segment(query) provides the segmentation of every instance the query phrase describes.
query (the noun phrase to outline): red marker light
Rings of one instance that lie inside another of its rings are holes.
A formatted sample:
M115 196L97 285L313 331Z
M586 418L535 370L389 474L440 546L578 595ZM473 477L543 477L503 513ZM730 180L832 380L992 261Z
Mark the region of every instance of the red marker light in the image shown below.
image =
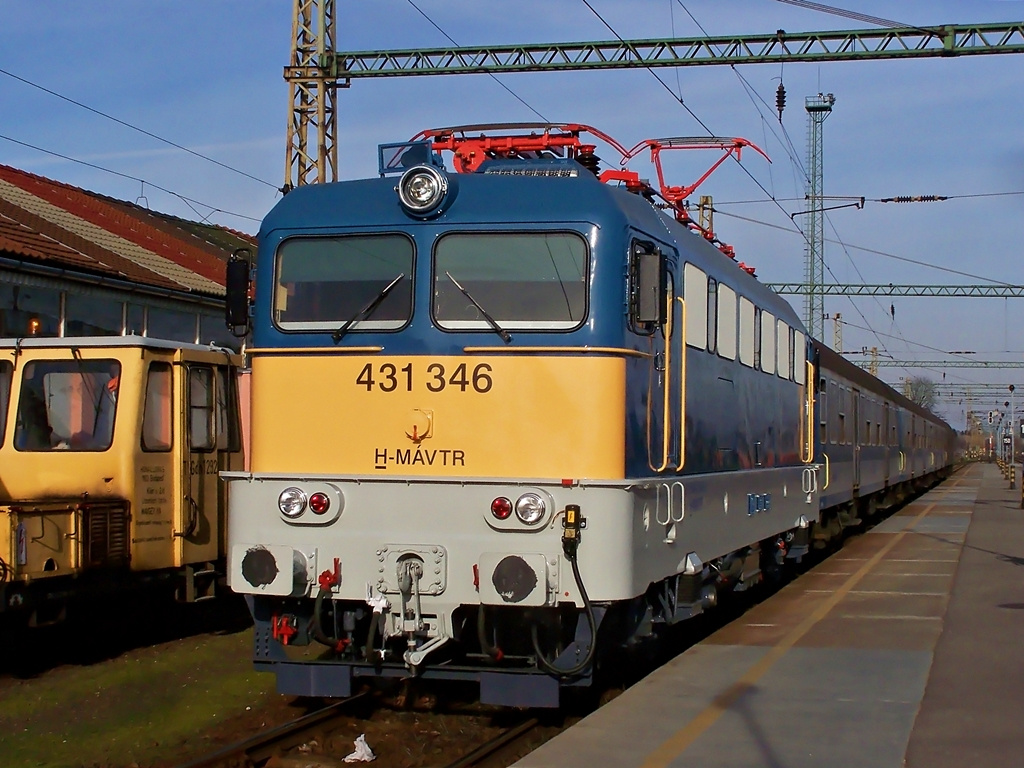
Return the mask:
M316 514L321 515L327 512L330 507L330 499L325 493L318 492L311 495L308 502L311 510Z
M510 500L504 497L498 497L493 500L491 504L491 512L494 517L499 520L503 520L508 519L512 512L512 504Z

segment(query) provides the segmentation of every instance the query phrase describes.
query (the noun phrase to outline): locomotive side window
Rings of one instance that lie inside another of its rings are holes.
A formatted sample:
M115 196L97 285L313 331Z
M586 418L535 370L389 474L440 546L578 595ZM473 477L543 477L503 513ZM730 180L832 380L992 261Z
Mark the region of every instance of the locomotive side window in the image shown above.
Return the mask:
M768 374L773 374L776 369L776 318L770 313L766 312L762 312L761 329L761 367L762 371Z
M432 314L437 325L442 329L494 331L488 316L504 330L569 330L579 327L587 316L588 249L585 240L575 232L510 233L450 234L440 239L435 249L432 284Z
M709 278L707 284L707 347L708 351L713 353L717 351L718 298L718 284L715 279Z
M686 331L686 345L700 349L706 348L707 340L708 319L706 314L708 303L708 279L703 271L688 262L684 267L684 296L687 316Z
M150 365L147 377L142 433L142 447L144 451L154 452L171 450L172 445L173 426L172 417L172 371L170 363L155 362Z
M213 369L205 366L191 366L188 371L189 431L189 445L192 450L209 451L214 449L216 439L215 435Z
M779 319L778 324L777 342L778 346L777 351L777 372L780 377L790 379L792 372L792 365L790 344L791 340L790 327L783 321Z
M0 445L2 445L5 436L6 430L12 383L13 373L13 366L11 362L3 360L0 364Z
M802 385L806 383L806 367L804 363L804 358L806 354L806 341L804 333L794 330L793 358L794 362L794 380L797 384Z
M731 287L719 284L718 313L718 340L717 347L719 355L732 361L736 358L737 342L737 295Z
M120 364L115 360L84 360L78 358L71 361L42 361L28 363L24 370L15 427L15 448L20 451L105 451L111 446L120 377Z
M396 330L408 323L412 313L412 283L414 252L413 243L403 235L294 238L284 241L278 249L272 317L280 328L289 331L335 331L348 323L352 332L372 330Z
M753 303L745 297L740 297L739 302L739 358L741 363L749 367L753 367L755 363L755 313Z

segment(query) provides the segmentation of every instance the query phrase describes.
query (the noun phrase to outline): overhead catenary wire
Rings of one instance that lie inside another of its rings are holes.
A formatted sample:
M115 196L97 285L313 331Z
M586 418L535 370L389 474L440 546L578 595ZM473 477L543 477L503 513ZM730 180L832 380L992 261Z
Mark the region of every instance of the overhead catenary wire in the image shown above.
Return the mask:
M523 105L545 122L550 122L547 118L513 90L499 79L492 73L488 73L491 78ZM459 47L458 43L426 13L412 0L407 0L407 2L453 45Z
M186 196L144 179L117 171L50 150L0 134L0 139L49 155L123 178L142 183L173 196L185 203L197 216L202 216L202 221L206 221L214 213L224 214L259 223L259 218L229 211ZM192 204L201 206L211 210L204 216Z
M194 156L262 184L277 190L276 185L184 146L176 143L135 125L52 90L1 68L1 74L23 83L99 116L119 124L132 130Z

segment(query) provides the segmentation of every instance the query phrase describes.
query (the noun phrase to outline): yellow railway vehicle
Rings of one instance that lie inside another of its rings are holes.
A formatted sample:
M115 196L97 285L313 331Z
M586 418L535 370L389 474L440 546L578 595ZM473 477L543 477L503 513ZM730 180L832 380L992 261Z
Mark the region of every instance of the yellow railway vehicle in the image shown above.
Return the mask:
M230 350L134 336L70 338L28 338L0 340L0 619L6 625L37 625L62 619L70 603L83 598L113 598L138 589L165 588L183 602L213 597L224 572L226 498L218 473L244 466L237 375L242 359Z

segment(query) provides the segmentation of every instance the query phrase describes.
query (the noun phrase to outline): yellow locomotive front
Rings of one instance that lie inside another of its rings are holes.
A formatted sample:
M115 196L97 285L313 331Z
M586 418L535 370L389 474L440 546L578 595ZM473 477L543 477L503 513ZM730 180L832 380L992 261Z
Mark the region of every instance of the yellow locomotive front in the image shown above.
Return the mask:
M69 604L87 597L113 598L143 583L172 586L183 601L211 595L223 570L225 500L217 472L243 465L235 379L239 358L228 351L135 337L57 339L32 338L0 341L0 528L0 610L12 624L40 624L62 619Z

